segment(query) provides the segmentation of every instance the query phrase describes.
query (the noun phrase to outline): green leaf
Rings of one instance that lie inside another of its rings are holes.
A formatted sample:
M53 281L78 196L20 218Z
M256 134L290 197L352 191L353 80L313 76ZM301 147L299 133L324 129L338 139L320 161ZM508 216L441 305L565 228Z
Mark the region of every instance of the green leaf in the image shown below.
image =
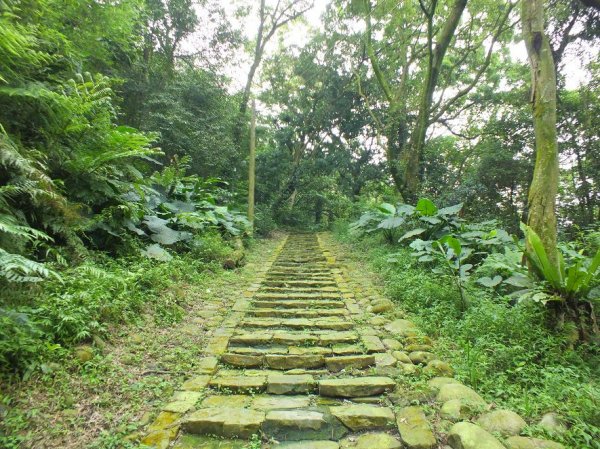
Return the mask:
M484 286L485 287L492 288L498 285L502 282L503 278L501 276L497 275L493 277L495 278L486 277L478 278L476 282Z
M515 286L521 288L531 288L535 285L533 281L530 277L520 274L515 274L510 277L504 281L507 284Z
M455 215L459 213L462 209L463 207L463 203L460 203L455 205L446 207L441 209L437 212L440 215L446 216L451 215Z
M438 240L440 243L445 245L449 248L453 250L455 256L460 256L462 252L462 247L460 241L456 238L450 235L447 235Z
M426 222L430 224L435 225L442 223L442 220L438 218L429 216L423 216L419 218L421 221Z
M473 267L473 265L471 264L465 264L461 266L460 267L460 276L465 277L469 276L468 275L469 269L470 271Z
M158 244L153 244L146 247L145 249L141 250L141 254L149 258L157 260L166 262L171 260L172 256L163 248Z
M384 219L377 227L377 228L382 229L395 229L401 226L404 222L404 218L400 217L391 217Z
M434 203L430 200L425 198L421 198L417 203L416 210L420 215L425 216L432 216L436 214L438 210Z
M559 266L552 264L548 257L542 242L539 236L532 228L525 224L522 224L522 228L525 233L526 238L533 251L529 250L526 250L526 255L532 264L537 269L538 273L556 289L561 290L563 286L562 283L562 279Z
M400 242L407 239L411 238L415 236L423 234L427 230L424 228L417 228L412 230L405 233L398 241Z
M381 204L376 206L376 209L383 213L391 215L394 215L396 212L396 208L391 204L387 203L383 203Z

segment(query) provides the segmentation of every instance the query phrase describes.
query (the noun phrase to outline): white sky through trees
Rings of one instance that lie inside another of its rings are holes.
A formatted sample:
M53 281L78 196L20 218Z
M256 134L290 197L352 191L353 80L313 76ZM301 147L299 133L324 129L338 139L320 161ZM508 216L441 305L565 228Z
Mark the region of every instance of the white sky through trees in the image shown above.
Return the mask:
M314 6L303 18L282 29L278 33L268 44L264 58L266 59L275 52L280 45L301 47L309 41L313 33L324 27L321 18L331 0L314 0ZM233 1L223 2L222 6L233 23L234 28L241 30L246 38L252 43L255 39L259 24L257 8L259 4L259 0L235 0ZM567 75L565 79L565 88L573 89L589 81L589 74L585 67L592 60L597 58L598 49L582 48L575 49L576 45L572 45L567 50L564 57L563 70ZM252 61L250 52L238 51L224 72L231 80L230 90L239 91L243 86ZM525 46L521 39L511 45L510 50L511 57L522 62L526 62L527 58ZM238 7L250 6L251 12L245 17L241 18L235 17ZM260 84L260 69L255 81L255 85ZM267 0L267 4L276 2L278 0Z

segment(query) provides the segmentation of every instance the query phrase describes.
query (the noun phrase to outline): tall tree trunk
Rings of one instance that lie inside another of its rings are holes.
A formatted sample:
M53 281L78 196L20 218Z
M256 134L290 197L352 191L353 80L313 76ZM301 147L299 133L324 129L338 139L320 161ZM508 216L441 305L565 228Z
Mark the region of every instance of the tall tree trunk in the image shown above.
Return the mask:
M255 191L255 173L256 151L256 113L255 102L253 99L251 113L252 113L250 131L249 160L248 194L248 219L251 225L251 233L254 228Z
M438 82L441 69L444 58L467 4L467 0L455 0L450 15L447 19L433 48L433 36L434 28L433 19L435 12L435 2L432 6L430 11L425 13L428 19L428 36L429 46L428 63L418 111L417 120L413 130L407 150L404 154L402 164L404 171L402 191L405 201L416 202L420 181L420 163L430 122L431 108L433 100L433 95Z
M451 12L439 34L434 47L434 19L437 1L432 2L429 9L422 7L428 23L428 64L420 100L416 123L411 132L410 141L408 141L407 112L407 107L405 95L405 80L401 83L402 87L397 94L393 92L380 67L372 42L372 20L371 16L372 6L370 1L366 1L366 24L367 28L366 39L366 47L368 56L376 78L389 105L389 121L386 125L385 133L387 141L386 150L387 165L394 183L406 202L416 202L420 181L420 162L425 143L427 130L430 124L431 109L434 91L437 86L442 65L444 58L467 4L467 0L454 0ZM399 55L401 61L405 62L407 54ZM408 66L403 72L405 77Z
M531 96L535 136L536 156L533 177L528 194L528 224L540 237L551 261L557 263L558 258L557 247L557 222L555 209L559 178L558 148L556 124L556 76L551 47L544 28L544 0L523 0L521 13L523 33L531 68L532 87Z

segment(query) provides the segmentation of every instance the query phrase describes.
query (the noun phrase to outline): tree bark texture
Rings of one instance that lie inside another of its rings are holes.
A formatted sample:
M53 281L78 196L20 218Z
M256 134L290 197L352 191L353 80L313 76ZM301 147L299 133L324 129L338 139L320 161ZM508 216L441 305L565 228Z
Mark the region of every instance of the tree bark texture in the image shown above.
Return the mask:
M556 199L558 191L559 175L557 132L556 124L557 118L557 100L556 73L550 44L544 28L544 0L523 0L521 13L523 33L530 64L532 81L531 96L535 137L535 166L528 197L528 224L540 237L551 261L557 263L558 258L557 247L557 236Z

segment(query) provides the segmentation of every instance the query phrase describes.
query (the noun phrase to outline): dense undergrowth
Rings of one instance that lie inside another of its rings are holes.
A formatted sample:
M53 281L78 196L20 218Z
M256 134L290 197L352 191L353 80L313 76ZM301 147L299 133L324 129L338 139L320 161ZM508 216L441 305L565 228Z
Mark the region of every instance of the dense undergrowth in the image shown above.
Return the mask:
M537 423L545 412L556 412L568 422L566 432L552 433L539 426L531 425L527 430L533 435L547 437L576 449L600 449L600 387L598 380L600 357L597 345L573 341L573 329L568 326L560 332L551 331L547 325L547 311L540 303L528 302L515 303L505 296L494 294L472 282L465 287L470 306L462 311L460 294L449 277L432 273L430 268L417 261L408 248L382 243L380 236L370 235L357 240L346 223L338 223L336 231L337 238L352 245L355 254L361 254L382 277L389 296L408 312L426 333L437 339L440 354L453 365L459 378L481 391L491 403L511 408L528 418L529 423ZM396 263L389 263L391 254Z
M155 261L142 256L115 259L95 253L86 263L60 271L62 281L56 279L12 291L11 300L3 311L0 338L3 392L0 396L0 448L34 447L36 441L56 440L63 439L73 448L85 441L98 448L132 447L122 438L140 426L139 417L156 401L162 401L172 388L173 378L194 369L200 341L178 331L194 302L214 296L211 289L230 278L237 279L240 274L223 269L223 262L235 249L218 234L210 233L198 238L194 250L166 261ZM82 356L79 351L90 351L90 357ZM36 435L45 425L50 427ZM131 339L132 332L139 340Z
M144 313L151 313L158 322L165 324L176 322L181 318L182 310L181 298L174 286L187 282L191 282L204 271L218 270L226 257L233 251L232 247L217 234L208 234L196 239L192 250L182 255L178 255L167 261L157 261L141 256L132 256L114 259L99 253L90 253L90 259L83 264L62 270L59 278L51 278L45 282L23 286L15 285L0 311L0 363L3 375L18 374L27 378L36 370L48 371L51 360L60 360L73 345L84 342L91 343L106 336L111 326L135 322Z

